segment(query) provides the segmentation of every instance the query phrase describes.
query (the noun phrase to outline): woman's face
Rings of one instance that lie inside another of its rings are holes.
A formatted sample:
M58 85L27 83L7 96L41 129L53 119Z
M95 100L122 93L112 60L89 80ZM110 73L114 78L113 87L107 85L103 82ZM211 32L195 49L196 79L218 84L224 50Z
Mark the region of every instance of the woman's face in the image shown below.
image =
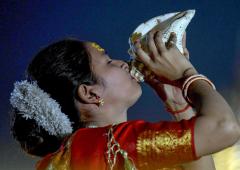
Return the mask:
M115 60L110 58L110 57L103 48L101 48L98 44L90 42L86 42L85 45L91 57L91 65L93 73L102 80L103 80L104 88L103 93L101 97L104 99L105 103L113 104L122 104L128 107L132 106L137 100L141 95L142 92L140 84L132 77L131 76L129 72L129 67L127 63L121 60Z

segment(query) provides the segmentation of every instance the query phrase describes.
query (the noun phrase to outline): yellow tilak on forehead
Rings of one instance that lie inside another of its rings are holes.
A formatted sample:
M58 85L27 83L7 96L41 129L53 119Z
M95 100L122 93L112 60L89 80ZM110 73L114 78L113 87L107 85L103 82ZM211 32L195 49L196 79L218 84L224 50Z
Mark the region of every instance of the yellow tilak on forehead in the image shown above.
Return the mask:
M101 52L105 51L101 46L94 42L93 43L92 41L91 46L95 48L99 51Z

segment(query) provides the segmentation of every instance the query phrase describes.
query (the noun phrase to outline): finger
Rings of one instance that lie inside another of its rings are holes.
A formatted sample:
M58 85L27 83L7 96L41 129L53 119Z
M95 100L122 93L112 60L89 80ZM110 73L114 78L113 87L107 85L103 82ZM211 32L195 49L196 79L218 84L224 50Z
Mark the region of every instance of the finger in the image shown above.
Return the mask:
M145 82L151 86L153 88L154 88L158 95L163 101L164 103L167 99L167 96L164 90L164 84L162 83L158 80L154 78L152 79L146 79Z
M145 80L145 82L153 87L157 88L160 89L158 88L163 88L163 83L159 81L156 77L151 78L151 79L146 77Z
M149 66L151 61L151 59L149 55L142 49L140 44L138 41L135 45L135 53L137 58L136 59L140 60L142 62L147 66Z
M183 49L186 48L186 32L184 31L182 39L182 45Z
M164 41L163 43L163 39L162 32L160 31L158 31L156 32L155 43L160 54L164 53L167 49L166 48Z
M158 87L151 86L153 87L158 90L156 91L158 95L162 100L164 102L166 102L167 98L167 95L164 89L164 84L160 83L156 86Z
M176 33L172 32L170 35L170 36L166 44L167 48L170 48L176 45L177 40Z
M148 35L147 34L148 38L147 37L148 41L148 46L151 54L152 52L153 56L150 55L150 58L151 56L154 61L154 55L155 57L159 55L158 49L157 48L155 44L154 37L154 35L155 31L150 31Z
M187 48L186 47L186 32L184 32L182 40L183 54L188 60L189 58L189 52Z
M143 67L143 70L142 68L141 72L144 76L145 81L149 81L155 79L155 76L151 70L146 66L147 67Z
M187 48L183 48L183 54L188 60L189 58L189 50L188 52Z

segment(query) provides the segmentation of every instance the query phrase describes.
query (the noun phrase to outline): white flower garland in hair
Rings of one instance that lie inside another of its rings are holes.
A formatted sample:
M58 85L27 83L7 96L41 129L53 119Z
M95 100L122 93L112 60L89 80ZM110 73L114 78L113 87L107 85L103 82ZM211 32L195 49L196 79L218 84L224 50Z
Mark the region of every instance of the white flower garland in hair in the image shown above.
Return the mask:
M45 92L40 88L38 86L36 81L30 82L26 80L18 82L14 82L14 89L10 97L10 102L13 107L18 109L23 118L28 119L34 119L38 125L42 127L51 135L62 137L63 137L69 134L73 131L69 118L63 113L61 111L60 105Z

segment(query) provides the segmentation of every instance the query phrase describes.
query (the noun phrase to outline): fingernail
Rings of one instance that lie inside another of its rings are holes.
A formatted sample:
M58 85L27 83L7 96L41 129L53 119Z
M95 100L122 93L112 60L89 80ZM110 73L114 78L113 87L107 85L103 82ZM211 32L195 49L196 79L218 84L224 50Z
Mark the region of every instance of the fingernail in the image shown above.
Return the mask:
M138 39L134 41L134 45L140 42L140 39Z
M135 47L140 48L141 46L141 44L139 42L135 44Z
M134 46L136 48L140 48L141 46L140 42L135 41Z

